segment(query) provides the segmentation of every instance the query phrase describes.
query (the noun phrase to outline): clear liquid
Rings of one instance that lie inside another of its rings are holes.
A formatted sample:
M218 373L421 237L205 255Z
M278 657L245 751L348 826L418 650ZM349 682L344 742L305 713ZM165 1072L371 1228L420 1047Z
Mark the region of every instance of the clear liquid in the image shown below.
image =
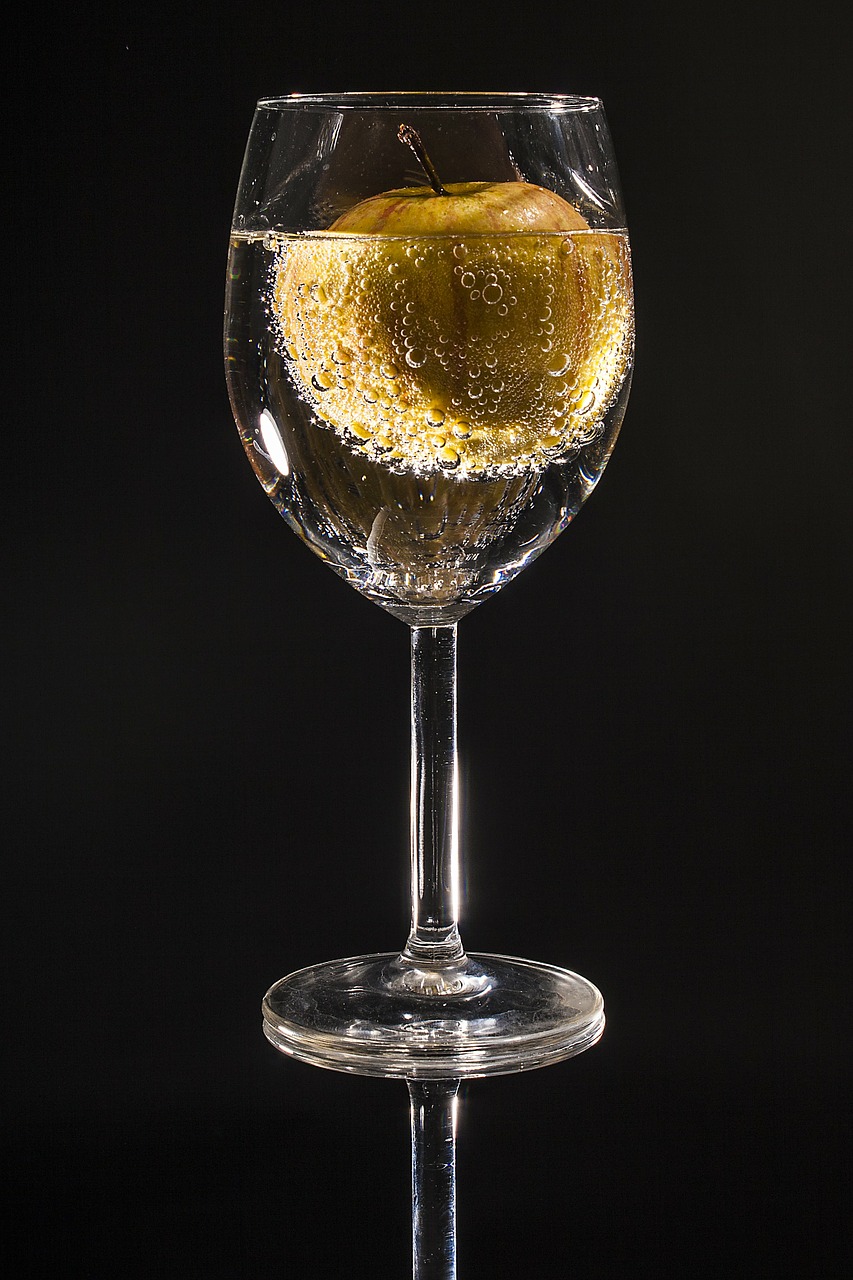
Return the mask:
M271 500L305 542L352 585L400 618L420 626L453 622L517 574L565 528L602 474L621 424L630 378L634 324L627 238L617 232L583 231L492 235L393 237L334 234L233 236L231 244L226 313L226 368L234 412L249 459Z

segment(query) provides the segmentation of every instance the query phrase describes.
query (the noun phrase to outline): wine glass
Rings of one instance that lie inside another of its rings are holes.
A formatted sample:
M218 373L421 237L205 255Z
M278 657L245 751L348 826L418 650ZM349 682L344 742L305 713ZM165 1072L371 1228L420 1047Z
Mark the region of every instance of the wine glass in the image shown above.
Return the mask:
M303 542L340 576L410 628L412 671L411 852L412 924L403 950L326 962L290 974L272 987L263 1002L264 1032L277 1048L308 1063L367 1075L450 1081L526 1069L566 1058L594 1044L604 1028L603 1001L592 982L546 963L464 952L458 927L461 843L456 746L456 645L458 620L524 570L568 525L603 473L622 421L632 368L633 320L630 258L612 146L601 104L596 98L530 94L348 93L263 99L254 113L235 209L227 281L225 355L231 404L247 455L268 496Z

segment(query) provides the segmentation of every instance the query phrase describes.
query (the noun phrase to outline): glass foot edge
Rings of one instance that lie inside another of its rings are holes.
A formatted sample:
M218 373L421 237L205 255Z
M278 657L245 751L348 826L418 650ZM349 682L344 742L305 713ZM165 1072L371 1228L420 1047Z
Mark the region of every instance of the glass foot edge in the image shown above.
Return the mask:
M600 1040L605 1022L602 995L592 983L573 972L538 962L486 954L469 954L460 970L474 981L458 984L461 993L422 994L399 986L399 955L390 953L332 961L307 968L283 978L268 991L262 1004L264 1035L278 1050L300 1061L323 1068L374 1077L420 1079L465 1079L520 1072L553 1064L583 1052Z

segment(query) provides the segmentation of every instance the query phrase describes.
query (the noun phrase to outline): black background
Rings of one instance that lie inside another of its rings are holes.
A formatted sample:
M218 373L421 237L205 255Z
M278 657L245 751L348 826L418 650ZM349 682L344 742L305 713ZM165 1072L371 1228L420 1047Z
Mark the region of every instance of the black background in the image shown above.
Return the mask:
M4 1018L9 1070L3 1094L13 1217L26 1253L15 1274L106 1277L405 1276L410 1263L406 1088L318 1071L278 1056L261 1037L258 1003L268 984L302 963L399 944L406 924L407 630L327 573L284 527L247 467L229 413L220 359L224 257L233 198L254 103L261 94L348 89L535 89L599 94L608 108L632 228L638 315L637 373L622 437L600 488L567 536L460 629L460 709L468 836L466 944L576 967L603 988L610 1022L600 1047L555 1069L466 1086L460 1121L460 1276L487 1277L840 1276L847 1274L849 973L845 885L850 745L849 313L849 153L840 6L537 6L245 4L154 9L80 3L49 22L37 8L8 28L12 173L6 238L4 557L7 709Z

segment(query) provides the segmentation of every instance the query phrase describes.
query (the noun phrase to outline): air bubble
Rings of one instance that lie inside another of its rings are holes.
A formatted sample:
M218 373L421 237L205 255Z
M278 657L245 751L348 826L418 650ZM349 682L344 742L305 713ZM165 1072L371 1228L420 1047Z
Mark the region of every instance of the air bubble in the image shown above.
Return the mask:
M407 364L413 368L419 368L425 364L427 357L426 353L420 348L414 347L407 351L405 358Z
M429 424L433 426L439 426L445 421L445 413L440 407L432 406L426 410L426 419Z
M312 376L311 382L315 390L319 392L327 391L335 385L335 378L323 370Z
M553 377L561 377L567 373L570 367L571 361L569 353L562 353L556 353L551 360L547 362L546 367L548 374Z
M380 372L382 376L388 379L393 379L397 377L399 371L396 365L391 362L385 362L380 365Z
M475 276L471 271L466 271L461 275L460 282L464 288L469 289L475 284Z
M503 291L500 285L495 282L486 285L482 292L483 301L489 305L498 304L503 296Z

